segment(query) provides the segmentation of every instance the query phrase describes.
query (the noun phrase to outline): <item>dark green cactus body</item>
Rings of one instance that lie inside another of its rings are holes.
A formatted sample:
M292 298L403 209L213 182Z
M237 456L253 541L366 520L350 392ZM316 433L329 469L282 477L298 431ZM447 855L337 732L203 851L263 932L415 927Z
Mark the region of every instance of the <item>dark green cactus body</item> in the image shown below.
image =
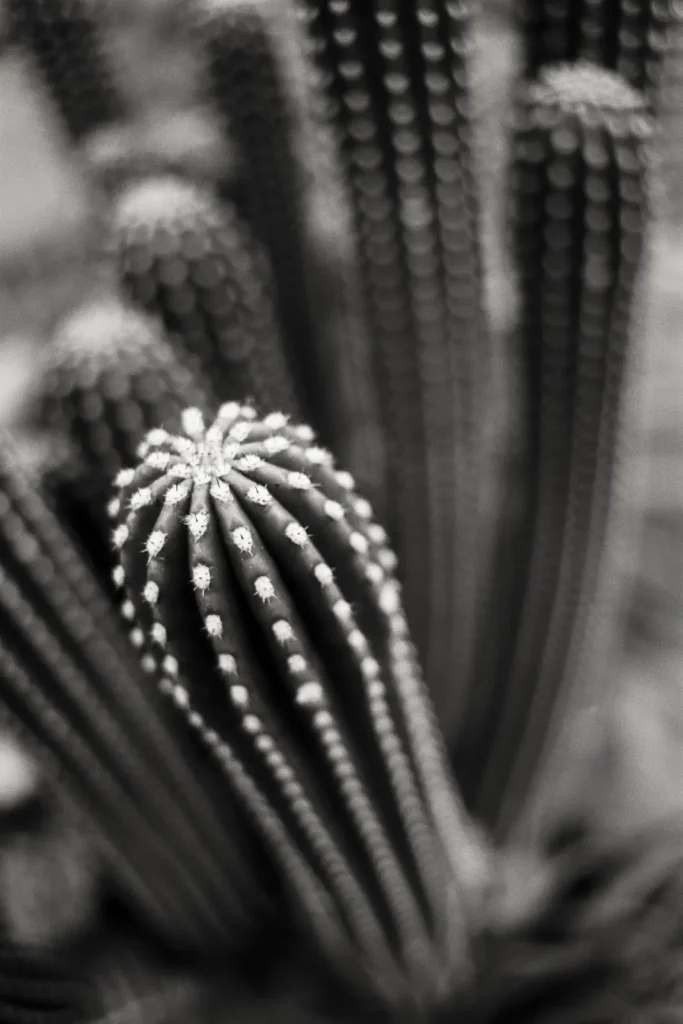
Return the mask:
M294 898L293 907L337 967L390 1003L431 1005L451 995L472 971L469 925L488 868L484 854L446 776L445 762L406 626L385 531L372 522L369 503L355 495L349 474L335 471L329 453L313 444L312 431L274 413L259 422L252 408L229 403L207 431L198 409L186 411L183 437L152 431L145 460L122 489L117 531L128 596L157 663L161 686L217 759L230 790L245 805Z
M263 245L272 265L277 314L304 415L315 425L324 441L343 457L352 454L352 469L367 462L368 454L379 457L377 438L359 437L360 425L352 421L360 400L371 384L363 352L352 334L354 323L330 331L329 310L324 308L318 290L315 247L310 236L309 192L316 178L318 153L311 156L311 137L317 130L300 92L305 89L307 72L287 6L275 0L257 3L252 0L198 0L193 5L194 19L206 62L207 90L229 133L239 147L245 171L245 214ZM362 408L368 418L373 415L373 403L364 398ZM329 132L321 125L318 146ZM343 200L339 195L331 197L332 205Z
M664 56L670 51L672 40L671 29L683 14L676 0L527 0L521 5L522 25L526 50L526 76L533 80L543 67L556 63L586 60L617 72L632 86L646 93L651 102L656 100Z
M486 339L483 321L476 203L472 186L467 60L469 45L469 12L467 4L379 2L358 3L304 0L298 5L339 129L345 172L352 192L361 268L371 322L379 394L389 461L389 527L398 555L409 618L447 734L458 714L457 684L470 670L476 602L476 529L479 439L477 424L485 398Z
M73 449L75 460L64 459L62 469L52 473L53 483L68 503L70 497L82 513L84 526L102 534L106 521L105 506L111 495L112 479L119 470L134 461L138 443L147 430L162 423L179 424L180 413L188 401L206 401L207 392L187 367L182 365L152 319L121 303L116 297L106 295L92 300L68 316L58 328L47 353L37 416L43 426L67 439Z
M647 144L652 129L643 98L613 73L582 65L548 69L537 83L525 88L519 100L513 152L513 238L521 293L520 340L527 388L524 439L526 470L523 522L504 552L514 568L506 579L494 576L492 607L509 620L505 636L493 636L472 692L459 757L468 801L501 834L514 824L559 730L578 709L599 700L590 691L595 680L577 677L577 655L588 644L592 618L598 614L597 593L604 577L610 517L617 510L612 499L620 417L630 345L630 329L647 212Z
M252 869L242 866L230 834L231 820L212 803L212 768L168 721L154 687L150 687L147 661L139 668L132 648L145 642L140 631L131 627L130 643L120 630L117 617L73 542L17 468L17 456L8 439L3 438L0 474L0 618L3 626L0 647L0 705L39 751L42 761L87 813L94 837L104 848L125 891L173 943L205 948L226 943L233 932L248 928L249 911L262 905L263 895L250 881ZM128 605L123 611L130 619L133 609ZM122 583L118 569L115 582Z
M79 966L66 954L61 956L47 951L30 950L12 945L0 939L0 1020L5 1024L81 1024L95 1008L87 980L79 974Z
M109 64L101 36L102 25L98 23L102 13L96 0L9 0L5 6L13 36L30 50L72 138L78 141L102 125L123 117L125 108Z
M297 406L292 367L283 350L268 287L268 272L262 254L232 208L217 201L209 189L172 176L144 179L118 194L112 214L113 243L122 285L132 299L159 317L181 351L183 360L194 364L211 384L218 401L249 398L265 408L275 405L293 413Z

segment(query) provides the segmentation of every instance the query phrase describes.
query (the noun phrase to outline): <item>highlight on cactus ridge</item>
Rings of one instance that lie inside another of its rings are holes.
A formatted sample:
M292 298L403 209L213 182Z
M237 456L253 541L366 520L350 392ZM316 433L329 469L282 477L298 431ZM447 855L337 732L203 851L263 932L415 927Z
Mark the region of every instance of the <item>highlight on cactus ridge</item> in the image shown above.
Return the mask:
M166 707L150 684L148 660L139 667L133 649L145 641L139 630L132 629L129 643L120 627L118 617L73 542L23 474L10 438L3 436L0 460L0 613L3 623L0 656L2 712L39 753L41 762L62 781L71 800L85 811L93 833L121 888L168 942L201 949L223 948L242 933L248 936L266 905L266 874L254 885L255 858L244 859L234 838L243 832L227 808L216 802L216 772L167 716ZM123 607L124 617L133 614L132 606Z
M147 640L146 655L155 661L159 683L222 767L228 788L247 809L293 896L292 908L340 970L390 1003L438 1004L464 984L472 972L471 925L482 899L488 865L477 833L465 817L446 772L445 761L402 611L394 558L366 500L355 494L349 473L335 470L331 454L316 445L310 427L289 425L287 417L276 412L258 420L252 407L228 402L208 429L198 409L186 410L182 437L158 429L148 434L142 464L123 474L114 540L120 552L127 599Z
M482 430L476 419L486 400L488 384L487 334L482 305L477 203L473 180L467 58L470 46L469 4L370 2L363 4L302 0L297 5L311 56L315 59L340 139L340 153L351 192L362 280L364 284L389 469L387 525L397 551L409 619L447 735L458 719L456 686L470 673L478 593L477 570L482 522L477 519Z
M186 362L193 364L210 384L218 403L247 395L265 409L277 404L293 414L299 406L291 363L283 349L280 332L272 305L269 269L261 251L235 210L227 202L219 203L208 187L168 175L145 178L120 191L114 201L112 213L112 247L122 286L132 300L158 316Z
M683 17L683 11L678 0L522 0L519 7L522 30L526 52L526 76L532 81L544 66L565 62L590 61L602 67L616 71L633 87L644 92L653 106L657 104L659 87L663 64L672 47L672 29Z
M102 35L101 6L94 0L7 0L5 7L11 37L25 46L32 55L72 139L77 142L102 125L121 119L126 112L107 54Z
M622 401L633 340L632 327L647 214L648 149L652 128L643 97L615 74L588 64L545 69L538 81L523 88L517 105L512 164L512 236L519 273L521 307L518 331L526 385L526 495L521 527L501 544L512 565L506 584L497 571L492 582L492 602L500 601L508 626L494 645L480 646L483 660L466 714L460 760L467 799L497 831L509 829L543 776L542 765L560 731L579 709L607 695L593 692L596 682L575 659L588 642L591 620L600 612L596 598L608 566L609 524L617 508L613 499L615 466L619 454Z

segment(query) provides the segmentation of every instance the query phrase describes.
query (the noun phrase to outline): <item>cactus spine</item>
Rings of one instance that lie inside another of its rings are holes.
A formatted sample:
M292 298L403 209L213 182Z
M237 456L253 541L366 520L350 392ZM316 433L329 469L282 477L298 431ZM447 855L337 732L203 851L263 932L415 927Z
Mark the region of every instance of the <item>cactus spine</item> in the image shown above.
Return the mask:
M32 54L72 139L78 142L96 129L123 116L125 107L108 60L102 36L96 0L8 0L6 6L11 32Z
M468 76L469 5L424 3L410 5L388 0L359 4L303 0L299 5L340 132L345 172L351 188L361 264L375 348L376 373L389 460L389 528L398 553L408 615L447 734L457 718L457 684L470 670L476 602L476 524L480 440L475 415L484 401L486 334L483 321L477 215L471 178Z
M472 970L469 923L487 865L445 773L445 764L407 630L384 529L373 523L368 503L355 495L349 475L333 469L331 455L315 445L309 427L290 425L281 413L257 420L253 408L228 403L208 430L198 409L186 410L183 437L156 431L147 436L148 455L122 489L116 529L128 596L156 659L160 683L219 762L229 787L247 807L313 932L336 963L390 1002L437 1003L460 986Z
M168 721L143 667L138 668L131 645L120 630L117 618L78 552L48 508L19 472L10 439L3 438L0 474L2 513L0 525L0 607L5 625L0 646L0 683L3 707L34 742L51 771L59 771L93 823L93 833L103 843L121 881L170 941L205 948L228 941L233 929L248 928L249 910L263 905L263 894L249 882L252 868L242 867L231 836L230 819L211 802L212 771ZM131 644L139 646L145 638L132 627ZM232 873L236 889L225 885L226 872Z
M460 759L473 773L464 790L480 814L502 835L513 825L561 726L578 708L594 702L591 679L575 677L575 652L587 641L590 619L597 613L596 596L605 573L621 408L631 342L630 329L647 212L647 146L652 130L643 97L614 74L588 65L549 67L537 83L524 88L518 105L513 154L513 238L521 293L520 336L528 391L525 444L528 466L525 525L514 541L516 567L511 590L494 581L510 618L509 643L499 638L489 646L499 668L481 670L479 689L472 696Z
M554 64L588 61L617 72L633 87L645 93L652 104L656 104L664 59L671 50L673 26L683 16L677 0L526 0L521 6L523 32L526 49L526 76L533 81L543 67Z
M212 383L218 402L248 397L267 408L274 405L295 413L298 404L292 381L291 369L283 351L268 288L268 271L259 249L252 242L248 230L227 203L219 204L208 188L172 176L152 177L132 185L117 195L112 214L112 241L122 286L133 300L160 317L170 337L176 340L186 363L194 358L197 371Z

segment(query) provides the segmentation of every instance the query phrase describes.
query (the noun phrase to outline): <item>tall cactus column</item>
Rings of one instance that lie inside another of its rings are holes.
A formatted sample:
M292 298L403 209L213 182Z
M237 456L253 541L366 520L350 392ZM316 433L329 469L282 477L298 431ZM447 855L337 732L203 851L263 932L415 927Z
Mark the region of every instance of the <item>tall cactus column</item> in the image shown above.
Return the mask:
M122 489L117 528L128 596L151 645L161 685L217 759L225 775L226 791L247 808L291 894L302 924L341 971L391 1006L432 1008L455 996L472 976L472 915L478 913L488 868L486 856L446 776L445 761L416 664L384 531L370 519L367 502L355 494L347 473L335 471L330 454L315 445L309 427L289 425L280 413L258 420L252 408L229 403L207 430L198 409L185 412L184 437L150 433L146 458Z
M614 74L585 65L549 68L537 83L525 88L519 100L513 159L513 237L519 271L522 307L519 331L529 390L526 435L529 470L525 535L516 539L516 581L501 595L513 624L511 647L499 651L493 677L484 675L470 716L463 763L474 766L471 783L472 806L502 835L514 824L540 774L561 725L579 708L602 698L590 690L593 680L574 677L576 649L586 642L605 563L624 377L630 350L630 328L646 215L647 143L652 130L642 97Z
M345 168L352 191L362 273L366 288L389 459L391 504L388 523L399 557L408 613L442 720L450 733L459 716L460 692L470 669L478 586L476 576L476 529L479 441L477 419L485 402L486 342L482 310L478 229L471 165L467 70L469 15L468 4L379 0L366 3L302 0L299 7L339 124Z

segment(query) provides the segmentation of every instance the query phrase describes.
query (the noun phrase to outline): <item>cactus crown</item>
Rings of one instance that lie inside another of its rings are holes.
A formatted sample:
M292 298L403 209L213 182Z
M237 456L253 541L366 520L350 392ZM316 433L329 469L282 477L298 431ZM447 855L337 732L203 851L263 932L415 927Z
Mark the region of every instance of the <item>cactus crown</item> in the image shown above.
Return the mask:
M331 455L314 444L311 430L274 413L258 421L252 408L229 403L207 430L197 409L185 411L181 438L157 430L148 435L141 466L120 475L121 507L114 533L128 590L157 666L162 685L218 759L234 792L243 800L325 947L388 1000L437 1001L462 982L471 967L467 923L475 886L470 862L473 839L452 793L409 637L385 532L372 522L369 504L355 494L349 474L335 471Z

